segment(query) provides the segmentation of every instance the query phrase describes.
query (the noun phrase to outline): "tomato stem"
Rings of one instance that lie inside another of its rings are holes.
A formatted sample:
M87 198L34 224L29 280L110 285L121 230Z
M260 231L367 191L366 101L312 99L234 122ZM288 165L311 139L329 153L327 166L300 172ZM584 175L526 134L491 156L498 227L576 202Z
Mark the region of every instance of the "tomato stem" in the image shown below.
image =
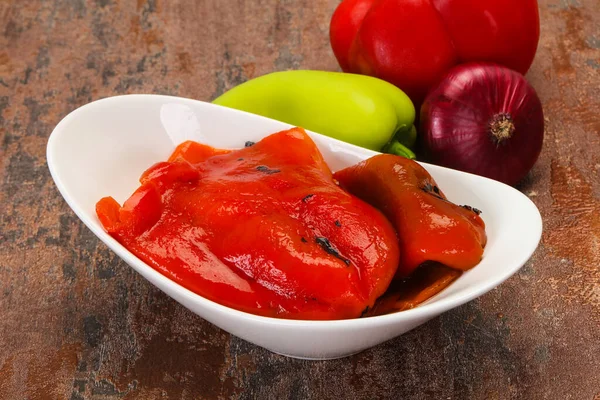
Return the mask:
M510 114L506 113L500 113L494 115L491 119L489 125L489 130L496 144L499 144L511 138L514 133L515 129L514 122Z

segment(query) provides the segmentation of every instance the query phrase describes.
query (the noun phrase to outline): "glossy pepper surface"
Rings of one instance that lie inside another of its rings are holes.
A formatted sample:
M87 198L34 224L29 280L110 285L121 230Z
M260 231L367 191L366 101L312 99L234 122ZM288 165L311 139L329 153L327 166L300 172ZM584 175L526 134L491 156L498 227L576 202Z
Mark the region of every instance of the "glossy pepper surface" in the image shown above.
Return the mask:
M228 91L213 101L213 103L275 119L366 148L378 151L387 150L409 158L415 158L410 148L414 146L416 138L416 130L413 125L415 118L415 109L410 99L397 87L379 79L362 75L310 70L298 70L271 73L248 81Z
M330 26L330 40L335 55L343 71L376 76L396 85L408 94L418 106L425 96L429 88L439 80L446 71L456 64L474 61L485 61L497 63L525 74L531 65L535 55L539 39L539 18L537 0L343 0L334 12Z
M384 293L396 272L399 256L396 233L390 223L378 210L346 192L337 186L328 167L313 142L302 129L296 128L271 135L257 143L236 151L218 150L193 142L186 142L179 146L168 161L155 164L142 175L140 188L121 206L111 197L104 198L97 203L97 214L105 229L122 244L151 266L188 289L216 302L240 310L264 316L309 319L338 319L358 317Z
M336 172L334 176L348 191L381 210L393 224L398 233L401 254L397 277L406 277L423 263L433 261L454 269L463 271L472 268L480 262L486 242L485 224L479 215L480 211L468 206L459 206L450 202L427 171L417 162L393 155L383 154L368 159L351 167Z

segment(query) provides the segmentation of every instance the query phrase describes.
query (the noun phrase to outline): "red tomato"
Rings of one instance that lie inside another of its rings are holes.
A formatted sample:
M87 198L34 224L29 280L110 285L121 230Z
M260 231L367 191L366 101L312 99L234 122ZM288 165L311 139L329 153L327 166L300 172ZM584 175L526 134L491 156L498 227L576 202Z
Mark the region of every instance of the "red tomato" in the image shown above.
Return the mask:
M430 87L437 82L448 69L459 63L474 61L488 61L500 64L525 74L531 65L536 51L539 38L539 18L537 0L343 0L334 13L330 27L330 40L335 55L343 71L375 76L393 83L407 93L416 104L421 103Z

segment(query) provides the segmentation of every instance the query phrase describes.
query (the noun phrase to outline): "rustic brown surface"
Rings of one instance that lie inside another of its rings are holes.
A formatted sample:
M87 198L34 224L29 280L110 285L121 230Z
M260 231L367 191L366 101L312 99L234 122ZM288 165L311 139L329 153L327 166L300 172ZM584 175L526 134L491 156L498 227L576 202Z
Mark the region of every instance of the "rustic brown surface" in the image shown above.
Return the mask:
M597 0L541 0L542 37L535 62L528 76L542 99L548 119L543 155L521 188L540 207L545 225L542 243L528 264L515 276L490 293L381 346L349 358L323 362L298 361L274 355L220 331L166 297L120 261L83 226L60 197L51 180L45 161L45 144L53 126L71 110L90 101L115 94L149 92L210 99L242 81L270 71L291 68L338 69L328 43L328 22L337 0L137 0L71 0L43 1L1 0L0 9L0 399L78 399L305 398L600 399L600 55L600 5Z

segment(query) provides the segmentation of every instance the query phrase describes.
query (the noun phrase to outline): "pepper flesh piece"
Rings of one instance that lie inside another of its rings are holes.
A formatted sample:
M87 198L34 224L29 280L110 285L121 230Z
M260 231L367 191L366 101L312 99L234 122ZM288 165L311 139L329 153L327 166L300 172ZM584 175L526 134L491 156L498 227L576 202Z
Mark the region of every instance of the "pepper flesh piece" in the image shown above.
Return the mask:
M462 271L450 268L441 264L433 262L422 264L407 278L394 280L386 292L376 303L374 307L366 312L364 316L374 316L388 314L394 312L403 311L414 308L439 293L446 288L462 275Z
M186 142L179 146L168 161L155 164L142 175L141 186L121 207L110 197L99 200L96 213L106 230L123 245L152 267L188 289L218 303L247 312L274 317L310 319L340 319L357 317L385 292L395 274L399 258L397 236L389 221L376 209L341 189L334 181L331 173L314 143L302 129L297 128L271 135L249 147L234 151L217 150L194 142Z
M397 277L407 277L420 265L428 261L435 261L454 269L465 271L480 263L487 239L483 220L478 216L478 210L459 206L450 202L427 171L416 162L398 156L381 154L335 173L334 178L351 193L371 204L384 213L393 224L398 234L401 254Z

